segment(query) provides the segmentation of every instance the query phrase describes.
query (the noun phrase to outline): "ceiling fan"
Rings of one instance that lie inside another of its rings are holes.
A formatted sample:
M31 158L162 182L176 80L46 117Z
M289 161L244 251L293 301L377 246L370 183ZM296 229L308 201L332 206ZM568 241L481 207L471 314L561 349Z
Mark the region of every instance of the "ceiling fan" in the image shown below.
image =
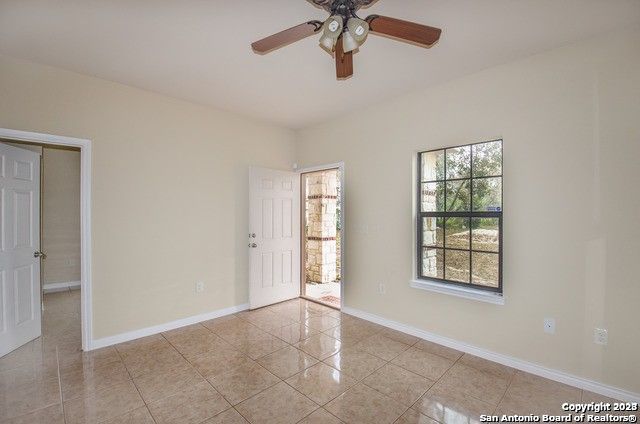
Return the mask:
M353 75L353 54L366 40L369 33L388 37L428 48L435 44L439 40L442 29L427 26L402 20L378 15L371 15L363 19L359 18L356 13L360 8L369 6L377 0L308 0L330 13L330 17L324 22L315 20L306 22L252 43L252 47L255 53L266 54L272 51L321 32L320 46L335 57L337 78L340 80L348 78Z

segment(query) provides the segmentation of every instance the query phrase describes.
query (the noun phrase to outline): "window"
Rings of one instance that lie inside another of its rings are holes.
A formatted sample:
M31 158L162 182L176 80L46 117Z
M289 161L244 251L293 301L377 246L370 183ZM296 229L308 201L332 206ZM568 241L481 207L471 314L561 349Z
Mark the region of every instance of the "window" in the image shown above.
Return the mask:
M502 293L502 218L503 212L502 197L502 140L497 140L419 153L418 161L418 190L417 239L418 243L417 260L418 267L417 274L420 279Z

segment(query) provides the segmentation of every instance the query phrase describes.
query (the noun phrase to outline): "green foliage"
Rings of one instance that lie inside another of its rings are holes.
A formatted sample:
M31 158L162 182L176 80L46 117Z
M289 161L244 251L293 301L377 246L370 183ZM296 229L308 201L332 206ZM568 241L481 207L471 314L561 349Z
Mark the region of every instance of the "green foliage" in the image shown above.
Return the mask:
M446 150L446 179L469 178L471 175L471 146L464 146Z
M474 211L498 210L501 206L502 195L501 178L486 178L494 176L500 176L502 172L502 141L496 141L423 153L421 158L422 162L422 181L430 181L423 184L423 196L432 196L435 192L436 211L461 211L470 211L472 207ZM443 205L446 190L447 204ZM470 196L473 188L473 200Z

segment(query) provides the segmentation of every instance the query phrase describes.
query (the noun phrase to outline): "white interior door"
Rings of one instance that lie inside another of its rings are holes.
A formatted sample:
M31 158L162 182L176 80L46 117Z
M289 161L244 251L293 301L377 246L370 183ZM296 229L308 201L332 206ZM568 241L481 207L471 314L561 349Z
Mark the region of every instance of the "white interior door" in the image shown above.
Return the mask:
M248 241L250 254L250 308L254 309L300 296L300 202L299 177L297 173L259 168L250 168L250 232Z
M41 307L40 262L39 254L40 248L40 157L38 153L0 143L0 213L1 217L0 238L0 357L41 335Z

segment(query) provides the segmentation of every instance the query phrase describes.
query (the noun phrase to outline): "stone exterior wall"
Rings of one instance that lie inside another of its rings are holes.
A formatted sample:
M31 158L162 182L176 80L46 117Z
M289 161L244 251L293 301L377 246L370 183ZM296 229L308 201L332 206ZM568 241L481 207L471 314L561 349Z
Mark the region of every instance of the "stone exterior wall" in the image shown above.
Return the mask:
M437 251L434 249L426 249L422 247L422 272L424 276L437 277L442 273L442 269L438 269ZM432 246L436 244L437 232L437 218L423 218L423 232L422 236L423 246ZM435 187L423 184L421 188L421 195L422 202L421 206L423 211L432 211L437 210L437 193ZM423 155L422 171L423 170L422 180L432 180L436 178L435 170L437 166L435 155Z
M434 249L423 249L422 255L423 255L422 263L423 273L424 276L438 277L442 270L443 269L438 270L437 251ZM434 245L436 242L436 218L423 218L423 246L430 245Z
M306 250L306 270L306 282L323 283L333 282L339 280L338 273L337 228L338 178L337 170L329 170L306 175Z

